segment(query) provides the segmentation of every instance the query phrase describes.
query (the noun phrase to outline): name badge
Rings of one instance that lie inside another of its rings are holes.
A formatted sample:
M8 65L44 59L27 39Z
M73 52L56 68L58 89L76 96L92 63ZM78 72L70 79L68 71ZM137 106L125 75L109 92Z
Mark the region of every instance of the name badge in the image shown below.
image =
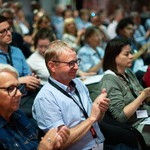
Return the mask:
M97 146L97 144L93 146L92 150L103 150L103 143L101 143L99 144Z
M148 117L148 115L147 110L137 110L136 112L137 118L144 118Z

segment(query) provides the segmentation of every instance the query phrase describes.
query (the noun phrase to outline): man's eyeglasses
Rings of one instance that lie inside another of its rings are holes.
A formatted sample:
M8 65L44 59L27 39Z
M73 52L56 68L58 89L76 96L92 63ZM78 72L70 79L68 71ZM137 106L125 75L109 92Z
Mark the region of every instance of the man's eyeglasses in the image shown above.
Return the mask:
M81 59L79 57L77 60L73 60L69 62L64 62L58 61L54 61L52 62L60 63L64 63L68 64L68 65L71 69L74 68L75 64L79 65L81 61Z
M6 29L2 29L4 30L0 31L0 35L4 35L3 36L7 35L8 31L11 32L13 32L13 29L10 27Z
M27 91L26 88L25 84L21 84L17 86L4 87L0 87L0 89L5 89L8 93L9 96L14 97L16 95L17 91L17 90L21 90L19 91L23 94L21 95L25 95Z

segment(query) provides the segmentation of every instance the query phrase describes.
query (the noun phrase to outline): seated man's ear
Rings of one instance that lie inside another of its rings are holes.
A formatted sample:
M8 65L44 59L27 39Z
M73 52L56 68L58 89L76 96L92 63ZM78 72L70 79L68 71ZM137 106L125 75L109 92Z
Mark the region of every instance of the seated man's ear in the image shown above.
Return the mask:
M55 62L51 61L48 61L47 65L48 69L49 70L53 72L55 72L55 65L56 67Z

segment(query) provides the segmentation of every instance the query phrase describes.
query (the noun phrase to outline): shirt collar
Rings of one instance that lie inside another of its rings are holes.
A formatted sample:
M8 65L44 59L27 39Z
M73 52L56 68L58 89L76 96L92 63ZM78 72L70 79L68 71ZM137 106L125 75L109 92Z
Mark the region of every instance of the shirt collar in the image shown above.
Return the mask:
M116 73L109 69L105 71L104 74L104 75L109 74L116 76L117 76ZM125 71L127 74L127 69Z
M74 93L75 91L75 84L72 80L67 88L67 91L71 93Z
M13 113L10 118L12 119L10 120L15 120L21 117L21 115L16 111L14 112ZM0 129L4 127L2 126L5 126L8 122L9 121L5 120L1 115L0 118Z
M97 46L95 51L87 42L85 45L85 47L88 47L89 51L87 52L93 54L91 55L97 54L98 50L96 49L98 48ZM96 53L96 51L97 51L97 52Z
M51 80L56 84L67 92L71 92L69 93L75 92L75 84L72 80L69 85L70 86L67 86L59 82L50 76L50 80Z
M8 46L8 52L6 53L11 52L12 52L12 50L10 46ZM0 53L6 54L1 50L0 48Z

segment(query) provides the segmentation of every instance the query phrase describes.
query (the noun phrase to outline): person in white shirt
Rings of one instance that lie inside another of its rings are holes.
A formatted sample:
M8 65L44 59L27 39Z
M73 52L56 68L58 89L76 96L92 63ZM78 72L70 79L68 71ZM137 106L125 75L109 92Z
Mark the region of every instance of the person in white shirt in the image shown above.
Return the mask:
M34 46L36 50L27 60L27 62L29 65L32 71L33 72L40 78L41 84L42 85L43 85L47 82L49 75L49 73L46 67L44 57L45 52L48 47L50 43L51 42L55 40L56 38L56 37L52 30L51 30L47 28L43 28L39 30L35 36L34 41Z

